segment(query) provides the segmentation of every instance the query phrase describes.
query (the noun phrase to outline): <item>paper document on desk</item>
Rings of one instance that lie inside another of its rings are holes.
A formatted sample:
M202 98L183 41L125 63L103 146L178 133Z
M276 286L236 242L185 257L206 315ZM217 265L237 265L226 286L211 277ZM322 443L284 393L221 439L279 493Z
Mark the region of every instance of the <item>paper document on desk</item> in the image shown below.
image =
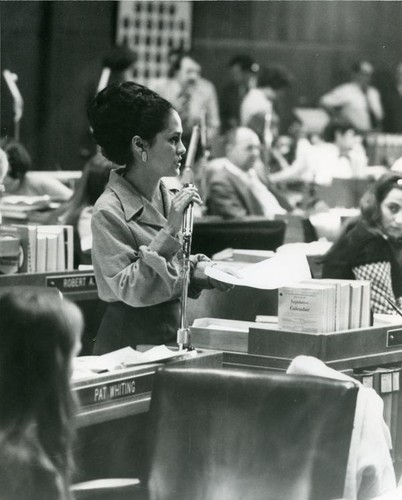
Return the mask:
M188 352L184 351L172 350L164 345L160 345L152 348L145 352L140 352L128 346L115 351L98 356L82 356L74 358L73 363L73 379L85 378L91 375L108 371L113 371L143 364L152 363L163 362L172 358L185 356ZM195 350L193 355L197 355ZM193 351L188 354L190 356Z
M246 266L239 270L236 270L236 276L233 275L215 266L208 267L205 272L206 275L219 281L239 286L246 286L261 289L275 289L284 286L289 286L311 277L310 268L306 256L301 254L293 253L284 255L276 255L269 259L250 265Z

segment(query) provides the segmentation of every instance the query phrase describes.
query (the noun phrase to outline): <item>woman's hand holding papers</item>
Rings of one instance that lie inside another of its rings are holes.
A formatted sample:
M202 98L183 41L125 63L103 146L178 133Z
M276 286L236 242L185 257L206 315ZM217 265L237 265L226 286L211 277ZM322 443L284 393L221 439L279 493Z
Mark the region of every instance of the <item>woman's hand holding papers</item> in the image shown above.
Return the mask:
M207 279L212 288L215 288L221 291L227 292L234 288L235 285L221 281L211 277L211 276L207 275ZM232 268L228 266L220 266L214 262L213 264L207 267L214 267L218 270L230 275L238 279L242 279L242 276Z

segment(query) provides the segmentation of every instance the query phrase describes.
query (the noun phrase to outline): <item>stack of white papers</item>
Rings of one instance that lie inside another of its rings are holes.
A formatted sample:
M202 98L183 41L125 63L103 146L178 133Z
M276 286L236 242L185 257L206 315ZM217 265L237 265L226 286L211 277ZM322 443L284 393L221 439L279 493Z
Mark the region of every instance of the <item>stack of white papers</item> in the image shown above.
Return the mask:
M261 289L275 289L284 286L289 286L305 279L311 278L311 274L309 265L305 255L294 253L283 255L278 255L255 264L248 265L236 271L235 275L222 269L218 266L211 266L206 269L205 274L210 277L219 281L239 286L246 286Z
M164 345L160 345L152 348L145 352L140 352L130 347L126 347L100 356L82 356L74 358L73 363L73 374L72 379L75 380L88 377L100 373L128 368L138 365L149 363L155 363L165 361L172 358L186 354L186 351L171 350ZM191 353L196 353L196 351L191 351Z

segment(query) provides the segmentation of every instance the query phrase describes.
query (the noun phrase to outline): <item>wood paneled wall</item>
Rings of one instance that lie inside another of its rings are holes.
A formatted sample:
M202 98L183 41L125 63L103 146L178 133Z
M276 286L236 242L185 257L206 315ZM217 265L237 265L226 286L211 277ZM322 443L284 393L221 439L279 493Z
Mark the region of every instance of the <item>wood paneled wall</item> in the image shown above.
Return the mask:
M228 61L233 55L246 52L261 64L279 64L288 69L293 76L293 85L287 95L288 105L315 106L320 96L335 85L349 79L351 63L362 58L370 60L376 68L375 81L381 88L391 75L397 62L402 59L402 2L374 1L252 1L194 2L193 48L202 63L205 76L221 87L225 81Z
M380 86L389 78L397 62L402 59L402 1L336 1L332 0L312 1L215 1L194 1L193 48L203 67L203 74L220 89L227 78L227 62L234 55L247 52L260 63L280 64L289 69L294 77L293 85L286 98L286 105L315 105L320 95L336 84L348 79L351 63L360 58L370 59L377 69L376 80ZM86 126L85 111L86 90L89 81L99 78L101 57L111 44L114 36L117 1L1 1L1 67L15 71L20 77L20 87L25 99L25 112L21 132L23 141L33 154L36 168L79 168L78 147ZM9 94L2 81L1 93L1 134L10 133L12 114Z

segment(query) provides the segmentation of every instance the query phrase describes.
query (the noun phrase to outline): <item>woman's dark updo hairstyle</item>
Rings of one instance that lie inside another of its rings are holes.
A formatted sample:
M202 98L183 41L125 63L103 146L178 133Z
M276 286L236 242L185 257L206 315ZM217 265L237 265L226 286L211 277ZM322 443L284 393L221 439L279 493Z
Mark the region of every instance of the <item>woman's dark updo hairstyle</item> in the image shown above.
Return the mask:
M155 92L144 86L133 82L125 82L123 83L110 85L97 94L90 105L88 111L88 116L94 139L101 148L104 155L111 161L119 165L126 165L131 160L131 139L137 135L152 144L157 134L166 128L168 113L174 108L170 103Z
M377 180L363 196L360 201L361 217L363 221L371 228L381 228L381 218L382 218L380 205L392 189L397 188L402 190L402 174L391 172L383 175Z

